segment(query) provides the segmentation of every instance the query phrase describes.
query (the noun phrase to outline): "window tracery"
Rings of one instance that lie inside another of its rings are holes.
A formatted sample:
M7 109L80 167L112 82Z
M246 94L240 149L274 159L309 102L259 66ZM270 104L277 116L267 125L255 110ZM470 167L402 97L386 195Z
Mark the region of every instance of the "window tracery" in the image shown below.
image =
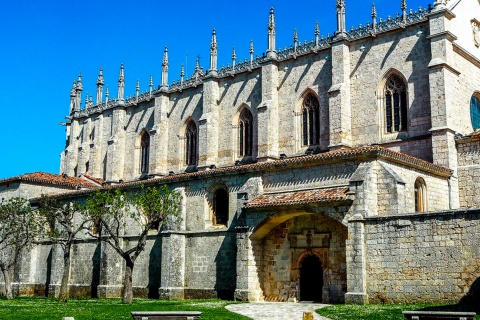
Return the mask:
M320 110L319 102L313 93L309 93L303 101L302 106L302 129L303 145L307 146L310 145L318 145L320 140Z
M243 157L252 156L253 146L253 117L251 113L248 109L244 109L241 113L239 119L239 155Z
M196 165L197 163L197 127L194 121L192 119L187 125L185 135L186 140L185 147L185 160L187 165Z
M393 75L388 78L386 83L385 90L385 115L386 131L390 133L394 132L405 131L407 130L407 105L406 86L404 82L397 75Z
M140 172L143 174L148 173L149 169L149 155L150 137L148 133L144 132L141 137L141 155L140 168Z

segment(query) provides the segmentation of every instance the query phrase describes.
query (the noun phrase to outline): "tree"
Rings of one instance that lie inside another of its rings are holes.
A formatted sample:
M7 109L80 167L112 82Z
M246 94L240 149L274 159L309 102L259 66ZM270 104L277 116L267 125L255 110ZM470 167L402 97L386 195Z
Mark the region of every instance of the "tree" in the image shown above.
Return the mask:
M70 278L71 252L72 245L76 239L78 234L86 229L90 221L86 216L82 215L81 205L76 201L67 202L58 200L54 198L42 195L39 201L39 214L48 222L49 228L47 236L55 243L60 245L63 251L63 271L58 300L62 302L67 302L69 296L68 283Z
M31 244L35 237L39 235L41 230L40 227L41 223L31 208L27 200L20 197L16 197L5 200L3 198L0 204L0 268L4 276L6 295L6 299L13 299L12 283L15 266L22 250Z
M166 185L160 188L150 187L146 189L142 186L141 191L133 194L129 196L125 193L119 190L108 189L98 190L89 197L85 203L85 208L92 219L97 222L101 231L97 234L92 234L110 245L125 261L125 267L123 283L122 298L123 303L133 303L132 275L135 262L141 252L145 249L148 231L152 229L157 229L161 227L162 223L170 217L177 216L179 212L180 194L171 190ZM123 237L127 231L138 237L136 244L127 249L124 244ZM132 226L137 225L139 229L125 231L127 223Z

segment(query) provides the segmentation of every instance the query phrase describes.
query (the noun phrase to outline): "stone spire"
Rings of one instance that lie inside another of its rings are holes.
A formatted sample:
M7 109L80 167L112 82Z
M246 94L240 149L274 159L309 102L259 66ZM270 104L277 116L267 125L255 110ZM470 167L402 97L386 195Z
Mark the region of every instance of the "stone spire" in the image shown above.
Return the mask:
M181 84L183 84L185 73L184 69L184 65L182 64L181 68L180 77Z
M161 84L162 88L167 88L168 86L168 68L169 64L168 59L168 47L166 46L164 50L164 52L162 64L162 73Z
M136 102L138 102L138 100L140 89L140 83L138 79L137 78L136 87L136 92L135 96L136 98Z
M105 95L106 99L105 104L108 104L109 98L109 91L108 86L107 84L106 89Z
M73 83L72 88L70 94L70 113L72 113L75 111L77 111L76 104L76 80L74 80Z
M374 3L372 3L372 14L371 12L372 18L372 25L374 31L376 29L377 21L377 12L376 7Z
M210 51L210 72L216 72L217 68L217 63L218 47L216 35L216 29L213 29L212 32L212 37Z
M80 110L81 106L81 96L83 89L82 80L82 76L81 72L78 76L78 78L75 89L76 95L76 99L75 110L78 111Z
M252 67L253 62L254 48L254 44L252 39L250 42L250 47L249 51L250 57L250 64Z
M274 10L273 6L270 10L269 20L268 27L268 44L267 57L272 57L272 58L276 57L276 29L274 11Z
M298 33L296 27L294 30L293 38L294 48L294 52L298 51L297 50L298 42Z
M152 96L153 86L153 77L154 76L150 75L149 84L149 94L150 98Z
M103 69L101 66L100 69L99 74L97 78L97 84L96 82L97 87L96 98L96 105L98 105L102 103L103 95L103 88L104 82L103 73Z
M318 20L316 22L314 34L315 36L315 46L319 47L319 42L320 30Z
M346 26L345 9L345 0L337 0L336 8L337 10L337 28L336 35L344 35L346 30Z
M407 11L407 5L406 0L402 0L401 3L402 16L402 20L405 24L406 23Z
M122 63L121 65L120 72L118 80L118 97L117 95L118 101L121 104L125 103L124 102L124 87L125 83L124 72L124 64Z
M232 66L234 70L236 62L237 57L236 55L236 51L235 47L233 47L232 54Z

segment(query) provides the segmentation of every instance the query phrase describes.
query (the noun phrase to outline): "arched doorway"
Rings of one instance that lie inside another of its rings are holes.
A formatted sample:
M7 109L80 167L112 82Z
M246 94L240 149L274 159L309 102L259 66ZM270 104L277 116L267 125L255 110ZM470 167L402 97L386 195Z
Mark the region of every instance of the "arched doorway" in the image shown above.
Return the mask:
M312 254L305 257L302 261L300 267L300 301L307 301L322 302L323 274L323 269L322 264L319 258L315 255Z

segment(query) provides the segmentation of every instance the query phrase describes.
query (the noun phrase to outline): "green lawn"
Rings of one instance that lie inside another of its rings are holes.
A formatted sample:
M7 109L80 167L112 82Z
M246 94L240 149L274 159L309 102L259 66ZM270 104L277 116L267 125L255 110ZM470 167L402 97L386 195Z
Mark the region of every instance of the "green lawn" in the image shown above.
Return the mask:
M316 313L334 320L360 320L358 319L367 320L404 320L407 319L403 316L402 311L415 310L419 310L425 308L431 308L435 306L431 304L386 304L382 305L336 305L316 310ZM476 316L474 320L480 320L480 316Z
M201 320L208 320L219 319L246 320L250 318L241 316L224 309L225 305L235 303L231 301L213 300L191 300L173 301L141 299L135 299L132 305L122 305L120 299L70 299L68 303L60 303L54 299L46 298L22 298L11 300L0 299L0 319L31 320L33 319L38 320L46 319L51 320L61 320L62 317L69 316L73 317L77 320L113 320L132 319L130 312L135 311L201 311L202 315Z

